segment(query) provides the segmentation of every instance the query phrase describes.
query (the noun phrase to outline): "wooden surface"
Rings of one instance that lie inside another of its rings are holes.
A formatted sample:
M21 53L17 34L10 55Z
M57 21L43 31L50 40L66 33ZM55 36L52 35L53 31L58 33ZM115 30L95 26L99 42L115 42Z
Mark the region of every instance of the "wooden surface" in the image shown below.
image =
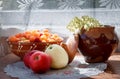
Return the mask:
M102 73L98 75L89 77L90 78L80 78L83 79L120 79L120 53L115 53L115 54L111 56L107 62L108 64L108 66L104 73ZM0 60L0 79L17 79L19 78L14 78L7 75L3 72L4 67L8 64L16 62L20 60L18 57L12 54L9 54L4 57L1 57Z

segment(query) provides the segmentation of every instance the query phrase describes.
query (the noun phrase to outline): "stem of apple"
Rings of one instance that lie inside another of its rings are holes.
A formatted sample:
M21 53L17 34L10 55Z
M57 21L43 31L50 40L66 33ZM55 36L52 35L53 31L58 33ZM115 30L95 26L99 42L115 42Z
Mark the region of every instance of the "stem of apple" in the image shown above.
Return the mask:
M35 60L39 60L39 57L37 56L36 55Z
M50 49L54 48L50 46L49 49Z

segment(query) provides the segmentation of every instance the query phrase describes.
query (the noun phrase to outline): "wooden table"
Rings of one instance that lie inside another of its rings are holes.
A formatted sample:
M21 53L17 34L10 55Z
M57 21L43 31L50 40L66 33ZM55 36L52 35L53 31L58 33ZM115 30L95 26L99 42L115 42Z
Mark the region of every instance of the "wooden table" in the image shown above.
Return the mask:
M88 78L80 78L83 79L120 79L120 53L115 53L115 54L111 56L107 62L108 64L108 66L104 73L102 73L96 76L92 76ZM0 79L19 79L17 78L13 78L7 75L3 72L4 67L8 64L16 62L20 60L18 57L13 54L9 54L5 56L0 58Z

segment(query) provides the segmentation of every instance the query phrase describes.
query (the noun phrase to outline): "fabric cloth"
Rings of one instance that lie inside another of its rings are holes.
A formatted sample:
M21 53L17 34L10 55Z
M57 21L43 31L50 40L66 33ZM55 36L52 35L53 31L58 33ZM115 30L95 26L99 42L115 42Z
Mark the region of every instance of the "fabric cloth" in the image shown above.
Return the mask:
M52 70L52 69L47 72L43 74L37 74L33 73L33 71L32 70L27 68L22 61L17 62L12 64L7 65L4 69L4 72L6 72L6 74L12 77L18 77L20 79L78 79L88 77L95 75L97 75L104 72L104 71L107 67L107 64L105 63L93 63L89 64L85 62L83 57L81 56L76 56L72 62L72 63L67 66L66 68L57 70Z

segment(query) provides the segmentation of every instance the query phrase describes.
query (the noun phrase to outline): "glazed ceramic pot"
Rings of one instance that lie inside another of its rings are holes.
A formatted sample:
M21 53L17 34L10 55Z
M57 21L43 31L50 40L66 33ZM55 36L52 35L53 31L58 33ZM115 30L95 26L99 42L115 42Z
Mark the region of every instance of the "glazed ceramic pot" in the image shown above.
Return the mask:
M92 28L87 31L85 30L81 32L83 33L79 33L79 40L78 47L80 51L85 58L85 61L89 63L92 63L103 62L107 61L109 57L110 57L112 53L114 53L117 47L119 39L118 41L118 39L116 34L114 30L115 28L115 27L107 25L104 26L106 27L98 27Z

